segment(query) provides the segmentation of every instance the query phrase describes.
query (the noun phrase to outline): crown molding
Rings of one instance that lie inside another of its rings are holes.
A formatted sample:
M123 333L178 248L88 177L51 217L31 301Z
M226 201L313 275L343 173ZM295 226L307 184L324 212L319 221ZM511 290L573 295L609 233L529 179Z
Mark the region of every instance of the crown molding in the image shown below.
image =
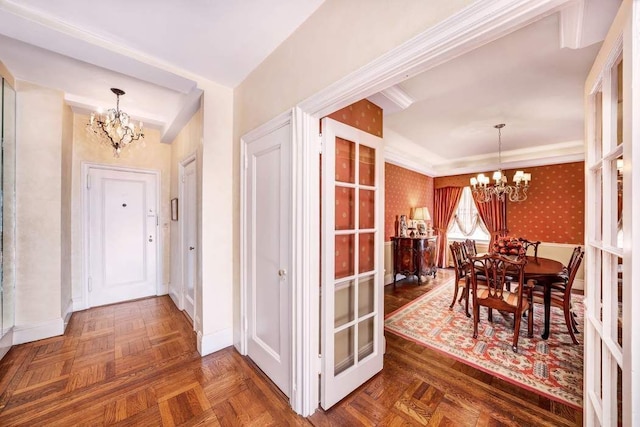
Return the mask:
M352 103L386 89L407 79L523 27L536 20L558 11L576 0L480 0L387 53L303 101L298 105L302 110L317 117L325 116Z

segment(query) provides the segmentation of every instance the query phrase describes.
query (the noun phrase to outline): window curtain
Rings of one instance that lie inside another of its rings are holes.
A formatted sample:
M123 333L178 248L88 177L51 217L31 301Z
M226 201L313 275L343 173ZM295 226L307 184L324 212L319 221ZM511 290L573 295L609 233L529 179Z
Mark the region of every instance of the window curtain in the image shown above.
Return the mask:
M436 267L446 267L447 251L447 231L449 227L463 191L462 187L447 187L435 189L435 204L433 223L436 232L437 240L436 263Z
M489 250L491 250L495 239L500 236L504 236L508 234L506 213L506 201L502 201L493 197L487 202L479 202L473 199L479 214L487 229L491 237L489 244Z

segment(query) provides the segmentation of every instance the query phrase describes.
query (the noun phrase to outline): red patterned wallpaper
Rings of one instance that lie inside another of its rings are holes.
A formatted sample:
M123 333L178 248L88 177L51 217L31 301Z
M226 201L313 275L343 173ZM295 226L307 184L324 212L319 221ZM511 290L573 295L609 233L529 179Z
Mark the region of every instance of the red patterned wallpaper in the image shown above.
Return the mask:
M364 99L326 116L328 117L356 128L376 136L383 137L383 118L382 109L366 99Z
M409 218L411 208L427 206L432 217L434 212L433 208L434 194L434 178L389 163L385 163L385 240L389 241L391 236L395 236L395 222L398 215L405 214Z
M507 222L510 235L524 237L530 240L555 243L578 244L584 244L585 197L584 192L584 162L580 162L525 168L525 172L532 173L532 181L527 200L519 203L507 202ZM435 178L435 187L456 186L468 186L471 174ZM507 175L510 181L515 170L506 170Z

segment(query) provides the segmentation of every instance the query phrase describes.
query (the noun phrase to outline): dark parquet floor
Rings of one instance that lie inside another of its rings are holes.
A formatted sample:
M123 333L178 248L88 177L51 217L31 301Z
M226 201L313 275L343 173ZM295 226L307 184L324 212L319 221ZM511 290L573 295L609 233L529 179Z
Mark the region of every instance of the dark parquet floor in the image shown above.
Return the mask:
M228 348L202 358L198 355L191 325L168 297L164 296L91 309L74 313L64 336L14 346L0 363L0 426L48 426L113 425L132 426L253 425L380 426L422 425L499 426L582 425L582 413L526 391L392 334L388 334L384 370L327 412L319 410L309 418L303 418L292 412L285 397L249 359ZM437 286L453 273L445 270L425 284L403 281L385 288L385 312L390 312Z

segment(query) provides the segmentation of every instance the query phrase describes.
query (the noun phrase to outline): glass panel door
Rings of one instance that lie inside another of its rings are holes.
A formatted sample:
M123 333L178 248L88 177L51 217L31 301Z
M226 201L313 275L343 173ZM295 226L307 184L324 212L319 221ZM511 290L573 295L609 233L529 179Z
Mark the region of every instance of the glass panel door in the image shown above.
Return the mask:
M322 124L323 136L322 177L323 268L322 281L322 359L321 404L326 410L382 369L383 343L383 248L382 236L383 210L382 139L330 119L324 119Z

